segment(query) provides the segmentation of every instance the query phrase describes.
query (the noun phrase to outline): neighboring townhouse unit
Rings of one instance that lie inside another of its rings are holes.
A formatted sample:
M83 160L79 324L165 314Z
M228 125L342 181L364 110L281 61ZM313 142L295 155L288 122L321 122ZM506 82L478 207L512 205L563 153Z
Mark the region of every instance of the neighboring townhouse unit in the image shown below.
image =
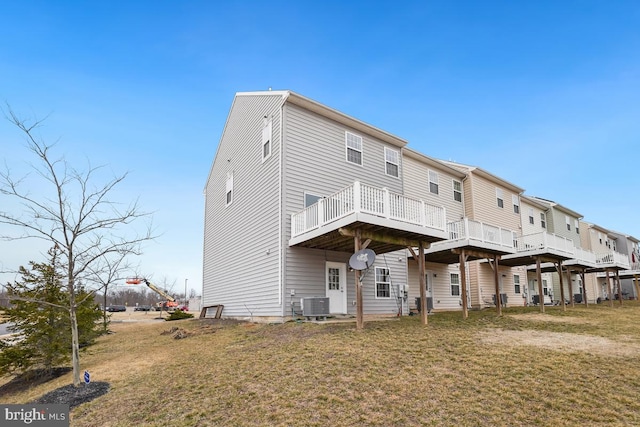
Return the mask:
M614 294L614 289L618 289L620 281L619 272L623 270L629 270L630 266L629 257L617 251L617 236L608 230L598 225L585 221L581 221L580 225L581 229L580 231L582 247L594 253L596 257L596 267L588 270L590 273L599 273L587 275L585 282L585 287L588 291L588 296L589 302L593 301L598 302L605 300L612 301L616 295L622 294L616 291Z
M403 151L403 162L404 171L403 178L405 195L426 201L435 205L443 205L446 210L446 218L448 224L456 223L464 219L464 200L463 181L466 176L463 172L406 147ZM453 263L432 262L430 252L434 245L426 250L427 254L425 258L425 291L428 309L439 310L459 310L463 307L461 277L459 259L455 257ZM408 259L408 281L409 285L408 298L410 309L418 309L418 299L421 295L418 262L411 255Z
M561 276L558 271L557 266L552 263L547 263L542 266L543 276L543 285L546 303L560 303L563 295L565 302L580 303L585 301L583 284L585 273L595 267L595 256L592 252L582 249L580 235L580 221L584 216L554 201L537 197L530 196L526 198L531 202L536 204L544 209L545 231L564 240L572 250L573 257L562 262L563 271ZM534 276L532 267L529 272L531 280ZM542 224L543 215L540 213L540 227Z
M478 255L471 258L468 265L470 289L469 291L472 308L483 308L500 302L504 305L522 306L525 302L522 297L523 286L526 275L525 263L505 266L503 260L515 251L514 242L520 228L520 195L523 189L478 167L442 161L447 165L465 173L466 177L463 181L465 219L488 233L484 235L485 241L478 247L470 246L465 254ZM432 245L430 250L435 251L445 245L445 242ZM487 241L497 243L499 247L490 247L486 245ZM427 253L427 259L436 257L436 253L431 254ZM450 239L458 233L451 230ZM498 301L496 297L497 293L501 296ZM441 255L446 251L437 251ZM474 239L473 244L479 243Z
M359 323L363 314L407 313L408 305L404 293L407 282L406 248L446 239L445 207L404 195L402 154L406 141L291 91L236 93L224 128L205 188L205 218L203 268L203 306L224 305L224 317L257 318L277 321L302 312L328 300L330 314L358 315ZM349 261L354 252L365 247L379 254L366 273L349 273Z
M638 287L640 284L640 249L638 244L640 240L630 235L615 231L609 230L609 235L612 241L612 248L622 255L626 256L629 262L629 268L618 271L619 278L621 283L623 299L637 299L640 294ZM598 273L597 276L602 278L606 276L604 273ZM614 294L617 292L614 288Z

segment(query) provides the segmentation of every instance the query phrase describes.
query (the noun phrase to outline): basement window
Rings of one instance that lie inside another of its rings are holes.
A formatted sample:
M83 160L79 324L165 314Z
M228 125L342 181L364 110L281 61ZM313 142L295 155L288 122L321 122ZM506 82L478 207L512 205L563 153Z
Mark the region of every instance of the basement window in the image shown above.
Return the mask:
M460 281L459 274L455 273L450 273L450 283L451 295L454 296L459 296L461 295L460 288Z
M391 298L390 291L391 280L390 275L390 271L388 268L376 267L375 274L376 298Z

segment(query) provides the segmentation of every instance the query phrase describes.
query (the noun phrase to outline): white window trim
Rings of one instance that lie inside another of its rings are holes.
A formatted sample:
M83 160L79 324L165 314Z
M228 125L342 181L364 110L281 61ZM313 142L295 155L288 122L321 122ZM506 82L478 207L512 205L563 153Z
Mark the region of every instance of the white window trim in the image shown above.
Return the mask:
M375 299L391 299L391 273L389 268L383 267L375 267L374 288L374 293ZM388 297L382 296L378 296L378 284L387 284L388 286L389 292L389 296ZM388 277L389 281L387 282L378 281L378 271L380 270L387 270L388 274Z
M429 190L430 194L440 195L439 194L439 176L438 172L430 170L428 170L428 174ZM432 183L436 185L437 191L436 193L432 192L431 189L431 185Z
M520 214L520 208L519 199L518 195L512 195L512 201L513 209L514 213L519 214Z
M498 188L496 188L496 198L497 206L502 209L504 208L504 198L502 189ZM500 206L500 202L502 202L502 206Z
M234 176L233 172L228 172L227 175L226 182L225 201L225 205L226 207L230 206L233 202L233 182Z
M453 180L452 182L454 198L454 201L461 203L462 203L463 199L462 188L462 182L457 180ZM460 195L460 201L456 200L455 196L458 192ZM459 190L456 189L456 183L459 184Z
M345 131L345 158L347 162L354 165L363 166L364 162L363 143L363 138L358 135L348 131ZM349 160L349 148L360 153L360 157L361 163L356 163ZM359 148L350 145L349 136L355 138L355 141L359 141Z
M460 280L460 275L457 273L450 273L449 277L450 279L450 295L456 297L462 297L462 290ZM456 296L453 292L453 286L457 286L458 288L458 293ZM453 279L454 275L457 279L457 283L453 283Z
M263 163L270 158L273 150L272 125L272 121L265 116L264 119L262 133L262 138L261 149L262 161ZM267 155L265 155L265 146L268 142L269 146L269 151Z
M541 224L541 228L542 228L546 229L547 223L546 219L546 214L543 212L541 212L540 215Z
M531 225L535 225L534 209L533 208L529 208L528 216L529 222Z
M400 179L400 155L399 151L391 149L387 147L384 147L385 165L385 175L389 176ZM392 175L387 172L387 163L395 165L397 168L398 175ZM395 161L389 158L389 154L395 155Z
M518 274L514 274L513 277L514 289L514 293L519 294L523 293L522 292L522 285L520 279L520 275ZM515 288L517 284L518 288L518 290L517 292Z
M565 215L565 219L567 231L571 231L571 227L570 218L568 215Z

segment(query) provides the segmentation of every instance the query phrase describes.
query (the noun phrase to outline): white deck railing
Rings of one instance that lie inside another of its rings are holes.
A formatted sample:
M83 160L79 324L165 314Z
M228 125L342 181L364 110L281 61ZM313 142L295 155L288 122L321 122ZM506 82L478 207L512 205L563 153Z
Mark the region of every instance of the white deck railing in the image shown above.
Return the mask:
M582 249L583 248L574 247L574 251L575 255L573 259L577 260L578 261L582 264L596 264L596 256L593 252Z
M596 255L596 266L605 265L615 265L623 267L630 268L630 264L628 256L622 254L615 251L597 254Z
M516 248L518 252L522 252L543 249L550 249L564 252L570 255L575 255L575 246L572 240L559 236L545 232L542 232L533 234L516 237Z
M419 200L395 193L383 188L374 187L357 182L339 191L292 215L291 227L292 237L302 234L339 219L349 214L361 212L381 217L440 230L446 231L446 213L444 207L431 205Z
M508 248L513 249L514 245L514 232L503 228L487 224L479 221L471 220L467 218L460 220L447 223L447 229L450 240L455 240L468 239L488 243L496 244Z

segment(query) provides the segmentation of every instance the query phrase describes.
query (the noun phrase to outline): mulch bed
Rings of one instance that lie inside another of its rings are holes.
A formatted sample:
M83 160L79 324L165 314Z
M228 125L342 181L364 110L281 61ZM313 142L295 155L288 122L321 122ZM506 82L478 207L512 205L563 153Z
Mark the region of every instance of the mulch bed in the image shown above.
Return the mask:
M68 404L71 408L90 401L105 394L109 391L110 384L106 382L92 382L88 384L84 383L77 387L72 384L67 385L54 390L29 403L34 404ZM24 391L32 387L45 383L71 371L71 368L64 367L62 368L55 368L49 371L45 370L39 370L31 371L17 376L7 383L0 387L0 395Z

